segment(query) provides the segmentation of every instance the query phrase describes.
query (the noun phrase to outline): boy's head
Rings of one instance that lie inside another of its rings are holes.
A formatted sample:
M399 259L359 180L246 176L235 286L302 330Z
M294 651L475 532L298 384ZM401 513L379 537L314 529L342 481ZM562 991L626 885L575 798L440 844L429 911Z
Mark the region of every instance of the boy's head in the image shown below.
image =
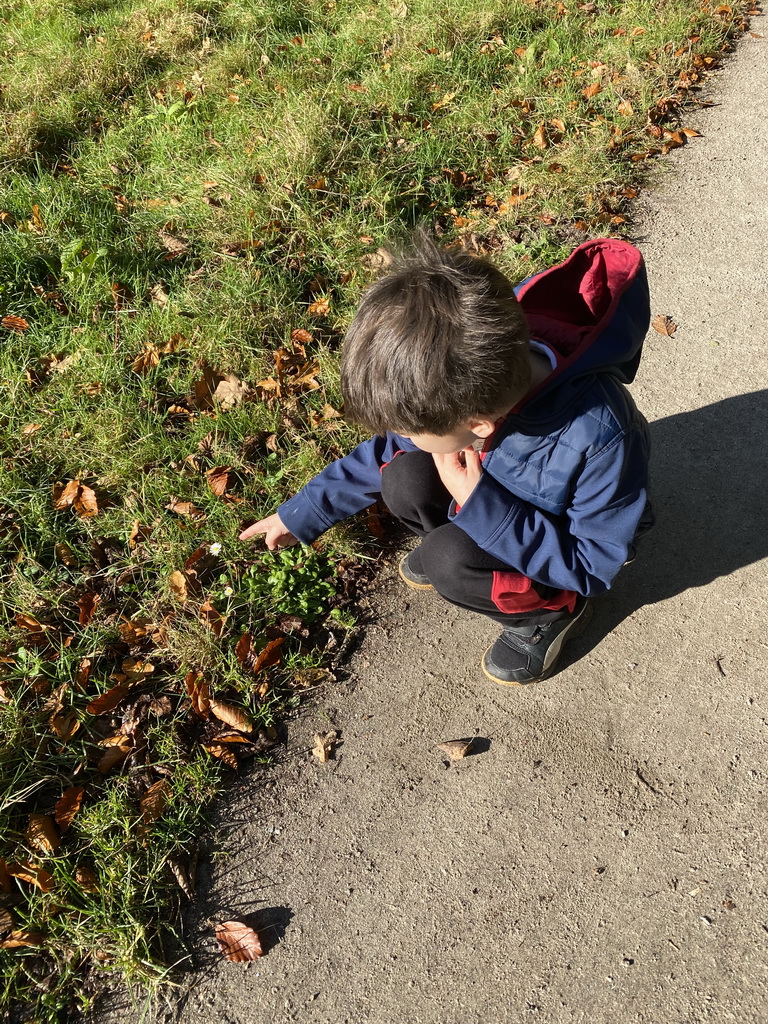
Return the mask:
M345 339L341 367L346 416L381 434L389 430L411 436L458 438L473 421L485 421L509 410L526 392L530 383L529 329L509 280L490 264L460 252L452 253L437 247L424 231L415 232L411 249L395 259L388 273L365 292Z

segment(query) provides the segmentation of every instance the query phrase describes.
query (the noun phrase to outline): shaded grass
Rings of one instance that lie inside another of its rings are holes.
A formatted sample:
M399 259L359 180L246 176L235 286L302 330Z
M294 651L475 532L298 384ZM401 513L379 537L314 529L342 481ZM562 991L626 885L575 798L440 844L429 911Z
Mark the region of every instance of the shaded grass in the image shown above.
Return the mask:
M370 545L359 525L331 533L318 552L295 552L288 567L235 541L243 522L268 513L359 436L342 418L322 419L325 406L340 407L337 358L341 337L384 241L425 218L448 243L491 256L515 280L555 261L588 236L626 231L629 204L649 157L680 140L686 102L743 26L739 7L639 0L617 6L539 2L374 3L82 0L10 0L3 7L0 79L0 315L25 318L27 330L0 329L0 507L2 687L0 858L43 865L54 879L50 894L12 877L0 896L16 930L39 934L41 944L1 950L5 1007L26 1006L31 1020L64 1021L88 1007L104 977L151 987L166 976L178 934L179 889L169 862L188 861L204 825L204 810L231 769L208 752L215 725L191 713L186 673L201 672L214 695L251 714L256 738L272 729L344 636L354 610L354 568L348 554ZM276 397L257 385L274 372L274 349L295 347L295 330L319 368L317 389ZM86 787L82 806L54 852L41 849L27 835L30 813L53 815L57 799L74 784ZM101 741L118 734L143 698L158 702L142 722L143 753L100 772ZM150 660L155 670L114 710L93 716L86 705L112 688L127 658ZM206 366L247 383L247 400L230 408L194 399ZM100 509L92 518L54 507L53 486L73 479L94 489ZM282 636L282 663L256 675L234 650L243 631L251 634L255 651ZM166 807L147 825L140 804L151 785L165 779L171 789ZM207 472L226 467L234 504L212 493ZM79 722L77 733L62 739L50 725L57 708ZM181 606L169 581L180 570L196 588ZM219 636L200 611L207 600L225 619ZM99 887L91 892L76 875L82 865L94 871ZM194 502L199 519L173 512L174 501ZM80 604L89 594L100 598L89 621ZM135 362L154 345L157 365ZM202 549L201 573L184 566ZM311 303L325 298L330 311L316 316ZM125 623L147 627L143 636L126 634ZM92 663L88 681L77 681L85 658Z

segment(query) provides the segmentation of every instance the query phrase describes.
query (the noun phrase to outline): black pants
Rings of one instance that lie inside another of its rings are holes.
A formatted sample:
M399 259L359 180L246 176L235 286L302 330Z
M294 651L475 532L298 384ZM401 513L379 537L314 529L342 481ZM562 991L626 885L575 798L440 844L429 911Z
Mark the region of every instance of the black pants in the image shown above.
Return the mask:
M397 455L382 471L382 497L390 511L414 533L422 537L422 542L409 558L414 570L425 573L438 593L448 601L463 608L483 614L505 626L522 626L540 624L567 617L572 610L575 597L572 591L562 591L528 579L513 567L485 552L459 527L448 520L451 496L441 481L431 454L423 452L405 452ZM526 610L505 610L516 603L514 594L505 601L499 598L500 585L509 580L528 588L518 605Z

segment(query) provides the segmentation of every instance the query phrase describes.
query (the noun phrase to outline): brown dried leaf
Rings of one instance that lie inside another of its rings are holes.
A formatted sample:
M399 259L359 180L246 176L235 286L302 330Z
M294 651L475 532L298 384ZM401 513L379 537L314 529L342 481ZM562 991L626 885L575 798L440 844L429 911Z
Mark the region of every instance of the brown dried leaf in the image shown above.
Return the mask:
M218 466L213 468L206 473L208 485L209 489L217 496L223 496L227 490L229 483L229 474L232 466Z
M144 350L133 360L132 367L133 371L140 375L144 375L159 365L160 356L156 346L152 343L148 342Z
M165 250L173 255L178 255L184 252L189 248L190 242L189 238L179 235L175 235L167 231L161 229L158 233L159 238L162 245Z
M622 100L618 105L618 113L624 116L632 116L634 112L634 108L629 100Z
M29 327L29 324L27 320L21 317L13 315L7 315L0 319L0 325L9 330L20 332L26 331Z
M90 488L81 484L73 502L76 513L82 518L89 518L97 515L99 511L98 504L95 492Z
M129 537L129 545L132 549L144 541L151 535L153 527L143 526L139 520L134 520L131 527L131 531Z
M221 636L225 624L225 620L219 611L213 605L210 601L205 601L200 608L200 618L212 631L217 638Z
M254 725L253 721L247 713L241 709L228 703L210 700L210 710L214 716L228 725L237 730L245 733L253 731Z
M545 123L541 123L538 127L533 137L533 144L538 148L543 149L547 148L549 144L547 139Z
M25 835L29 843L45 854L53 854L60 844L60 838L52 818L42 814L30 814L28 824Z
M80 596L78 601L79 613L79 624L84 627L88 626L101 599L99 594L89 591Z
M107 737L109 744L105 752L97 764L97 770L102 774L106 774L118 765L123 762L133 748L133 744L128 736ZM100 741L104 744L108 741Z
M285 638L280 637L271 640L256 658L251 671L255 674L260 671L273 666L279 664L282 656L281 648Z
M69 545L63 542L55 543L54 551L57 558L66 566L70 568L75 568L78 564L77 558Z
M435 745L435 749L439 750L446 754L451 762L456 761L465 757L471 750L474 744L475 736L467 739L460 739L441 742Z
M22 861L7 865L8 873L13 876L35 886L44 892L48 892L52 890L54 885L53 878L44 868L31 864L25 861Z
M8 909L2 908L0 911L0 936L6 935L9 931L13 929L14 923L14 917Z
M98 879L93 870L86 866L78 866L75 871L75 880L80 887L86 892L93 893L97 893L99 889Z
M154 664L146 660L134 658L125 658L121 665L121 671L125 678L125 682L136 682L144 680L154 672Z
M172 787L166 778L153 783L140 800L140 808L142 819L145 825L150 825L161 816L172 795Z
M223 761L229 767L236 770L238 766L237 759L232 751L224 744L216 742L204 745L204 748L213 756Z
M215 936L223 956L228 960L234 962L242 962L251 961L261 957L264 953L259 937L253 929L240 922L229 921L216 925L215 930Z
M66 742L73 737L80 727L80 723L75 713L71 711L56 711L50 718L48 723L52 731L61 739Z
M53 491L54 507L58 510L64 509L72 505L80 487L80 480L71 480L65 485L59 481L53 485Z
M330 300L326 297L317 300L311 303L308 308L308 314L315 316L326 316L330 310Z
M89 702L86 707L86 711L93 715L100 715L112 710L123 700L129 691L129 685L123 684L119 684Z
M42 634L48 628L32 616L20 613L15 616L15 622L17 626L34 634Z
M601 83L596 81L592 83L588 86L581 90L583 96L587 99L591 99L602 91L602 87Z
M657 315L653 320L651 326L657 332L666 336L672 337L677 329L677 325L669 315Z
M311 333L304 329L294 329L291 333L291 340L294 346L301 346L309 344L313 341L313 337Z
M184 574L177 570L172 572L169 578L169 584L172 594L180 603L184 604L187 599L187 580Z
M183 517L188 517L197 520L205 519L205 513L194 505L191 501L182 501L176 498L172 498L170 503L164 507Z
M190 670L185 679L185 686L190 698L193 710L195 714L202 718L208 718L210 714L210 694L209 687L202 673L196 670Z
M12 931L4 940L0 941L0 948L4 949L8 949L24 947L38 947L45 944L45 937L42 933L32 932L25 930Z
M235 653L238 661L241 665L245 664L251 654L252 634L246 632L239 639L235 647Z
M315 733L313 738L315 745L311 753L322 763L325 763L335 756L335 747L339 737L338 731L334 731L319 733Z
M85 790L83 786L77 786L66 789L55 805L55 818L62 832L66 832L75 816L78 812L81 806Z

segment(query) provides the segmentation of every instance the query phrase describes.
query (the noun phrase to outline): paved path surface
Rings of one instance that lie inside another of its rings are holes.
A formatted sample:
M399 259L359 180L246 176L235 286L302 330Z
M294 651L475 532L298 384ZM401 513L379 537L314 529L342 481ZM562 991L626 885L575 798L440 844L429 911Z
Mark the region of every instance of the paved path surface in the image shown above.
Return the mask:
M285 1024L445 1024L652 1022L656 1024L764 1024L768 1014L768 867L765 857L768 696L766 557L768 553L768 245L767 146L768 41L747 36L714 90L719 105L689 118L706 136L668 159L669 176L645 201L639 242L650 268L654 313L669 313L680 326L673 339L651 333L634 395L652 421L658 528L640 558L597 605L589 631L568 648L573 663L550 682L522 690L493 687L476 668L489 637L485 622L385 579L375 598L378 618L349 666L350 678L292 724L285 764L268 782L244 784L221 814L235 829L207 881L196 945L211 948L203 918L243 917L269 930L276 945L251 967L213 962L200 974L181 1011L182 1024ZM484 750L448 768L432 746L437 741L472 735L478 729ZM309 753L312 733L333 723L344 736L338 762L321 766ZM753 31L768 33L765 19L755 18Z

